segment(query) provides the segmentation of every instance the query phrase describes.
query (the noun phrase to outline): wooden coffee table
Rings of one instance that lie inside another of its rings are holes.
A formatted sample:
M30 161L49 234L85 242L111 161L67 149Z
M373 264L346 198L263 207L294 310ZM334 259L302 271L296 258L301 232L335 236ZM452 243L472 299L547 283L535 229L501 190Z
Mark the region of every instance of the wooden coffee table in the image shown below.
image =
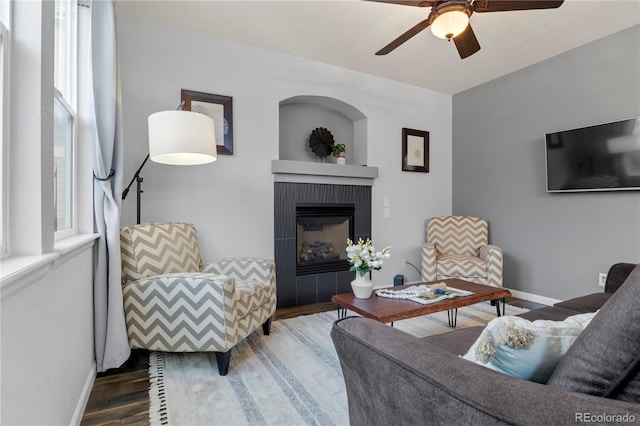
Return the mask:
M505 312L505 298L512 295L507 289L478 284L459 279L446 279L437 281L393 287L394 291L421 284L433 284L437 282L445 282L446 286L473 292L474 294L424 305L408 300L379 297L374 292L369 299L359 299L352 293L334 295L331 300L339 306L339 317L345 316L348 309L366 317L385 323L392 323L396 321L442 311L448 311L449 323L450 328L456 326L458 308L490 300L496 300L497 315L500 316L500 299L502 303L502 316Z

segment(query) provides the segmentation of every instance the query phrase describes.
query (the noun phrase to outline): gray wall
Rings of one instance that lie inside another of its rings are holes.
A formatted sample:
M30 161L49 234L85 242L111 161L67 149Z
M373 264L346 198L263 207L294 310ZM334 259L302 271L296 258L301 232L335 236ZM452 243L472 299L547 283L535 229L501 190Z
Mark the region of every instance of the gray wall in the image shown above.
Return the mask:
M554 194L546 193L544 149L544 137L546 133L620 120L640 115L640 25L623 31L453 96L453 214L485 217L490 222L490 241L505 249L504 286L530 294L559 299L601 290L597 286L598 273L607 271L611 264L622 261L635 262L640 261L640 192L574 193Z

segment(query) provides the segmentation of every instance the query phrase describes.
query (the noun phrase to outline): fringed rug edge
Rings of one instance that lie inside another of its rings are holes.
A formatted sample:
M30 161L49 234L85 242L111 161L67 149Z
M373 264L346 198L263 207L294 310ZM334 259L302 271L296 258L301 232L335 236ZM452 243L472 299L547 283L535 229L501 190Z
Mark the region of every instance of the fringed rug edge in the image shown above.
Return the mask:
M149 419L150 425L168 425L168 413L166 399L164 379L164 354L156 352L149 352L149 380L150 384L149 391L150 406L149 411Z

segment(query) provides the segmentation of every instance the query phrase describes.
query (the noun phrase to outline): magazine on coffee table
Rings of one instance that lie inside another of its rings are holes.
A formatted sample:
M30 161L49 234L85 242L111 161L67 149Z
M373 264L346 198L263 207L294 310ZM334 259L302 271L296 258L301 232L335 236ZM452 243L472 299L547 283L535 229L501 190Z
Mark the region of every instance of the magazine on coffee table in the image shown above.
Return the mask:
M432 291L426 291L419 294L413 297L408 299L409 300L426 305L442 301L443 300L451 299L464 296L473 295L474 293L469 291L458 289L452 287L448 287L445 289L436 289Z

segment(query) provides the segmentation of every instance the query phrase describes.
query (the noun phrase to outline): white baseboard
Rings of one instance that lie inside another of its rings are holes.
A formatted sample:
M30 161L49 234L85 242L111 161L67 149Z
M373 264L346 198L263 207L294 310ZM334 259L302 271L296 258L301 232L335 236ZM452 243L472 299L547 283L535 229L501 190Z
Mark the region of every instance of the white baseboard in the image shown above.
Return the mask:
M533 294L512 289L508 289L511 293L513 297L550 306L552 306L556 303L560 302L561 300Z
M81 422L82 418L96 378L97 370L96 362L94 361L86 379L83 389L77 404L72 418L70 424L78 426Z

